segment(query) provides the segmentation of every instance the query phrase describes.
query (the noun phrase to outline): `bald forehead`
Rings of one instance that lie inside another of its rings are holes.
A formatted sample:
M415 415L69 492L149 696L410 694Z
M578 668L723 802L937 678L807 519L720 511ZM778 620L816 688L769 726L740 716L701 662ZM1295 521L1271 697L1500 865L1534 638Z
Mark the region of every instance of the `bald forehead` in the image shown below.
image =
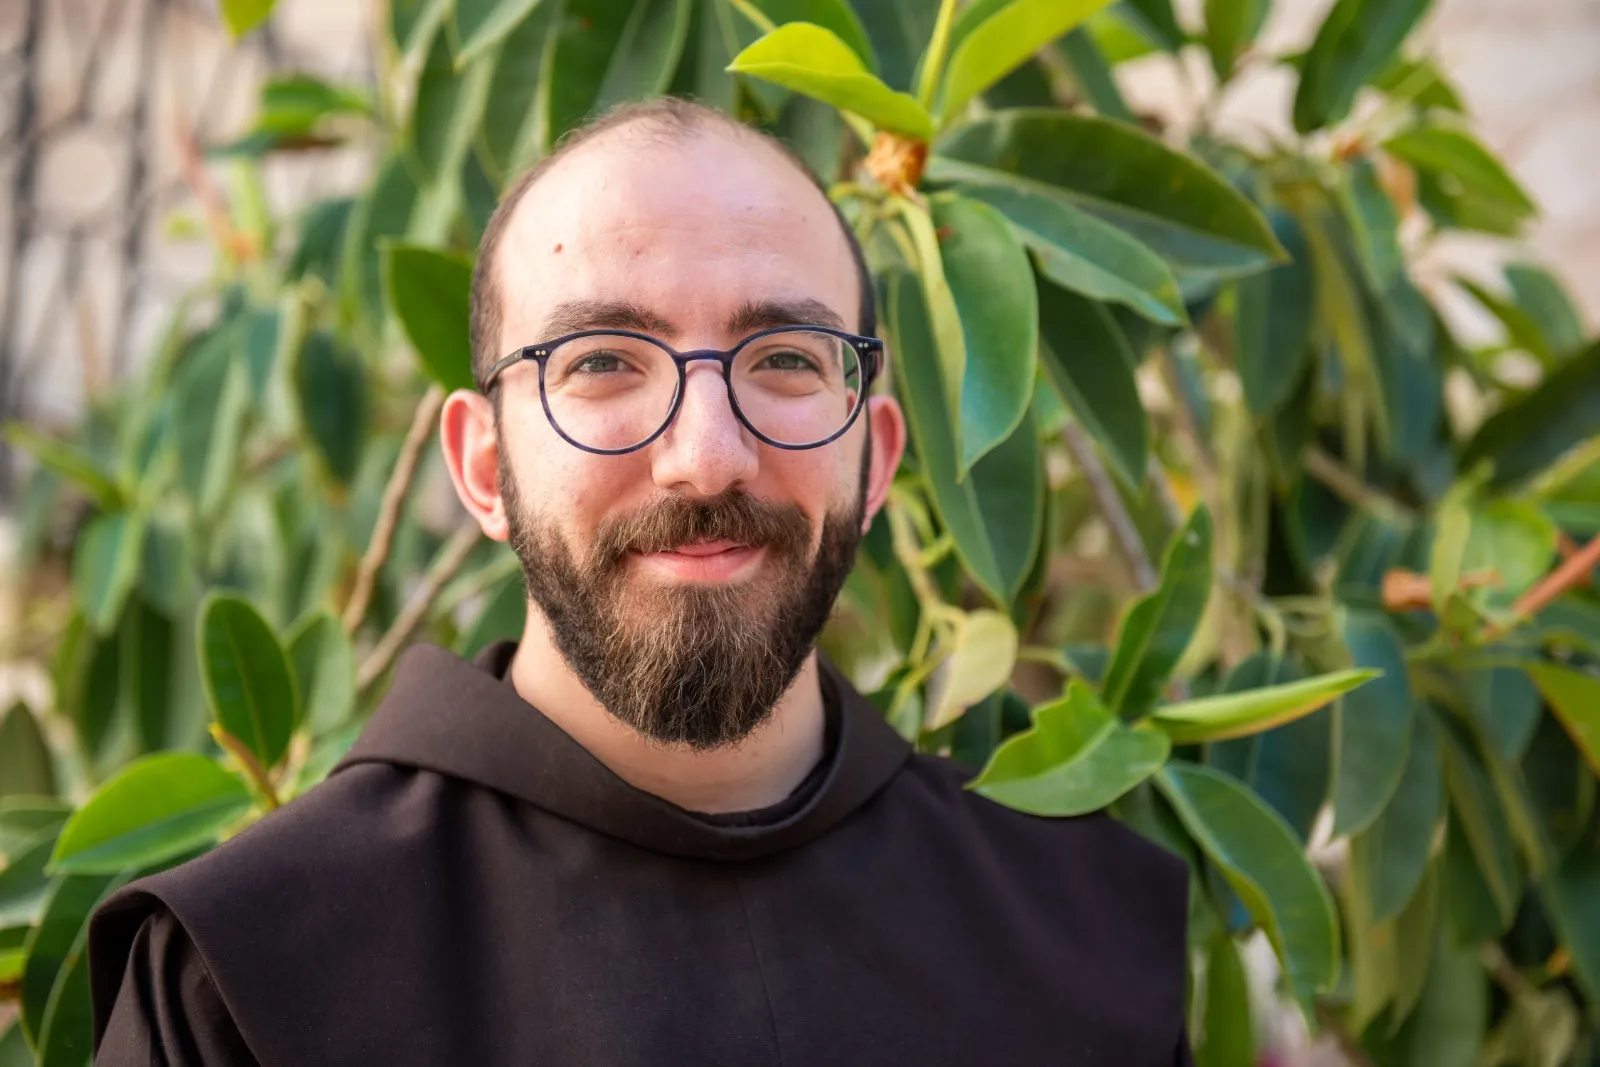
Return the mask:
M505 324L521 331L531 328L542 310L573 298L633 299L630 287L662 282L662 261L679 257L681 266L712 286L728 289L744 284L794 292L738 293L740 299L818 299L831 304L844 321L856 323L861 310L852 250L826 197L794 161L756 135L712 122L690 130L654 128L643 122L601 132L552 163L514 204L491 268L499 284ZM504 339L511 344L530 343L520 337ZM667 295L672 286L653 285Z

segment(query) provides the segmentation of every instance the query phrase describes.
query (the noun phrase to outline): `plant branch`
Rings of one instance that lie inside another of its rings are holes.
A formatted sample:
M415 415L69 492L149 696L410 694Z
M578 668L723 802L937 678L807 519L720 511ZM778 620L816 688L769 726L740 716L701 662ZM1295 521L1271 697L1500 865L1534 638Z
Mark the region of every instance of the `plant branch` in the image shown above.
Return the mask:
M1600 535L1596 535L1583 547L1568 557L1557 567L1517 599L1513 607L1513 620L1499 623L1486 628L1482 638L1487 641L1495 640L1504 635L1519 622L1530 620L1570 589L1588 581L1590 573L1596 566L1600 566Z
M474 520L468 519L460 525L441 549L420 587L360 667L357 679L358 691L364 691L384 673L417 626L426 616L443 586L463 564L482 533Z
M1359 508L1365 508L1386 519L1410 519L1413 510L1394 498L1368 484L1319 447L1312 445L1307 447L1302 457L1305 469L1311 476L1345 502Z
M400 511L415 474L423 447L432 435L444 397L443 388L435 383L430 386L418 404L392 473L384 489L371 542L360 562L355 585L341 620L346 633L354 634L365 616L377 577L391 549Z
M211 723L209 731L216 742L236 760L262 795L269 810L275 810L282 805L267 771L256 757L242 742L217 723Z
M1101 513L1140 592L1150 591L1158 585L1157 576L1140 534L1111 477L1082 428L1076 422L1068 421L1063 428L1063 440L1075 463L1082 471Z

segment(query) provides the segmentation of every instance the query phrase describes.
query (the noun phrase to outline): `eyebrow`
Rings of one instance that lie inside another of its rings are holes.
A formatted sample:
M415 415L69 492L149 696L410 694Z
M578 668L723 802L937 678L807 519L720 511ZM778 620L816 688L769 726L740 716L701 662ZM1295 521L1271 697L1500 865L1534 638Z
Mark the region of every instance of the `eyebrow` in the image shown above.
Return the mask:
M589 329L626 329L670 338L677 332L670 320L650 308L632 302L597 299L575 299L558 304L546 318L544 332L552 337ZM728 317L725 327L729 334L741 336L767 328L785 325L819 325L844 330L845 326L842 318L823 302L810 298L770 300L746 300Z

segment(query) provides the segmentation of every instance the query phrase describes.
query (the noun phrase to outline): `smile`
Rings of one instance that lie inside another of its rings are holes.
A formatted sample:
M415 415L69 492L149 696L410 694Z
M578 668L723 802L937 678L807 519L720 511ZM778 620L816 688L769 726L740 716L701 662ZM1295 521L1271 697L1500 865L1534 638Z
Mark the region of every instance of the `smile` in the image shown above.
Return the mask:
M763 552L763 547L728 541L711 541L682 545L671 551L634 553L635 558L644 566L674 580L692 582L726 582L745 576L758 562Z

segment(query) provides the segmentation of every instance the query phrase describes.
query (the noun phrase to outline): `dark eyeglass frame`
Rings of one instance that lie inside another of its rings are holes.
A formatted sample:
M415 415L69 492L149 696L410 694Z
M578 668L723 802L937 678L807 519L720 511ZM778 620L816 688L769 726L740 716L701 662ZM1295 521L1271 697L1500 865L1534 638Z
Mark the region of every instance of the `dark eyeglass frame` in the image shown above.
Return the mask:
M729 350L705 349L680 352L650 334L624 329L590 329L570 333L546 342L524 347L494 363L478 387L487 396L503 372L525 359L538 363L540 400L549 424L561 438L578 449L596 455L620 455L637 451L657 439L677 418L685 392L688 363L699 360L714 360L721 366L731 408L739 422L762 442L776 448L798 451L820 447L834 441L849 430L866 404L867 392L884 367L884 340L824 326L793 324L768 328L749 335ZM677 368L678 379L672 403L662 424L638 444L618 449L595 448L573 439L559 424L551 410L545 386L545 372L548 359L557 347L573 340L596 335L622 336L649 342L671 356ZM732 367L739 352L753 342L780 333L824 333L847 341L859 356L862 366L858 401L844 424L827 438L807 444L792 444L774 440L760 431L740 408L732 382Z

